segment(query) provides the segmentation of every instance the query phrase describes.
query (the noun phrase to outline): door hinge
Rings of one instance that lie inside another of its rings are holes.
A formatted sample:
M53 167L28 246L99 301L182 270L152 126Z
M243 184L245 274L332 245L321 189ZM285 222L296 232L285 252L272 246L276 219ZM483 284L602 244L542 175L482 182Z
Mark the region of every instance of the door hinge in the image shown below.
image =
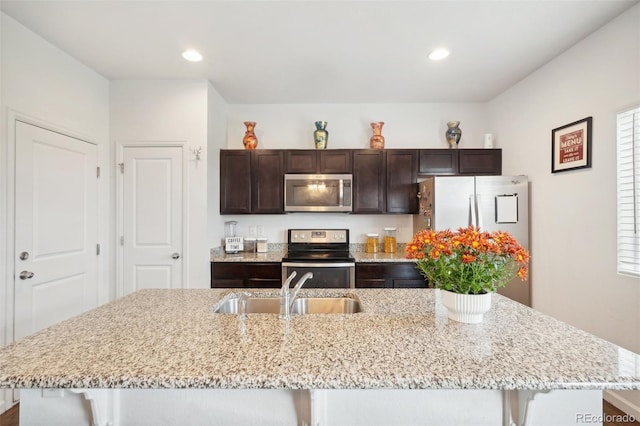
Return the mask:
M120 244L123 245L124 245L124 236L121 236L120 239Z
M97 178L100 178L100 167L97 167L96 174Z
M124 173L124 162L120 162L122 163L118 163L118 165L120 168L121 173Z
M100 252L101 248L100 244L96 244L96 255L100 255Z

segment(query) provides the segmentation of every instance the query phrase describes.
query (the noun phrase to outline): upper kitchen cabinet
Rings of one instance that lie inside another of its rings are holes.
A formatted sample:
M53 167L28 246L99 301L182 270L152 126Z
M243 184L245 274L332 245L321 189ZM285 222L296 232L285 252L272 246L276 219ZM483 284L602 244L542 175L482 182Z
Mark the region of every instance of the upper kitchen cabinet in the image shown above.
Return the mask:
M380 150L353 150L353 213L385 213L385 162L384 151Z
M285 150L285 173L352 173L352 150Z
M425 149L419 151L419 162L418 175L500 175L502 172L502 153L501 149Z
M470 175L502 175L502 153L501 149L465 149L463 150L459 150L459 164L458 168L459 174Z
M251 181L251 151L235 150L220 150L220 212L223 214L246 214L251 213L251 196L252 192Z
M418 188L417 182L418 166L418 152L415 150L386 150L386 213L392 213L413 214L418 212L418 200L417 196Z
M220 150L220 214L284 213L283 196L284 154L279 150Z
M273 214L284 213L284 187L283 180L284 172L283 151L279 150L254 150L252 153L251 176L252 182L251 201L253 213L266 213Z
M419 174L424 175L454 175L458 173L458 150L450 149L424 149L419 151Z

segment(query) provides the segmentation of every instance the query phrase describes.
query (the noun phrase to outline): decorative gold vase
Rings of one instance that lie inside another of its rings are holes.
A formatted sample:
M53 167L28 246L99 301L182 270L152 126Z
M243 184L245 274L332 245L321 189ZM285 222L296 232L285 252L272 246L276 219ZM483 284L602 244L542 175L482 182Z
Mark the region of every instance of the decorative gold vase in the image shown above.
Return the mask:
M370 139L370 149L384 149L385 139L381 134L384 122L371 122L371 126L373 130L373 135Z
M246 149L251 150L256 149L258 144L258 140L254 132L254 129L257 123L253 122L245 121L244 124L247 129L244 136L243 140L243 144Z

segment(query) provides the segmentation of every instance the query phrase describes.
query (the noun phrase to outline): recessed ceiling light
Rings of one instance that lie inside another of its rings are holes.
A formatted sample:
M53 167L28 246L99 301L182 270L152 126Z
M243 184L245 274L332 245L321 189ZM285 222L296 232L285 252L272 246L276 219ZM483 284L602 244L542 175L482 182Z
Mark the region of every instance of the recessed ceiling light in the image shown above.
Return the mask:
M201 54L197 51L193 49L190 49L186 50L182 53L182 57L186 60L192 62L197 62L202 61L203 58Z
M435 61L440 60L441 60L449 56L450 53L448 49L443 48L439 48L434 50L429 54L428 58Z

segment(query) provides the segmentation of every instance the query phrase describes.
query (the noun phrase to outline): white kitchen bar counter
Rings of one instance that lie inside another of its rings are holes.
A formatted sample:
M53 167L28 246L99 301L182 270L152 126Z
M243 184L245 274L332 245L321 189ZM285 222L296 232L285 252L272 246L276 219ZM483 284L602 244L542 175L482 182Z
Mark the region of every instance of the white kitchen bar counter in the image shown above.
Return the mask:
M428 289L302 289L302 296L341 296L349 294L361 300L363 313L342 315L295 315L287 322L272 314L249 314L245 320L237 315L212 313L212 307L231 290L188 290L142 290L23 339L0 351L0 387L74 389L93 401L95 424L159 424L170 417L170 410L163 414L163 407L187 405L191 414L212 415L223 424L250 424L254 412L256 424L270 423L263 410L273 416L273 424L354 424L389 423L382 415L390 412L395 424L419 419L436 424L443 418L459 423L463 404L470 402L476 423L463 419L464 424L508 424L512 415L517 424L525 424L525 401L531 399L529 424L548 424L549 412L559 424L579 424L578 415L599 415L602 389L640 389L640 356L494 293L493 306L482 324L470 325L449 321L439 299L439 291ZM60 393L22 392L21 425L36 424L42 413L53 416L46 407L55 406L54 412L64 405ZM355 405L364 411L353 417L346 417ZM520 399L520 409L511 411L514 399ZM69 422L71 408L60 415ZM255 294L277 294L267 290L256 290ZM128 418L143 413L139 423ZM202 424L211 424L212 418L202 418Z

